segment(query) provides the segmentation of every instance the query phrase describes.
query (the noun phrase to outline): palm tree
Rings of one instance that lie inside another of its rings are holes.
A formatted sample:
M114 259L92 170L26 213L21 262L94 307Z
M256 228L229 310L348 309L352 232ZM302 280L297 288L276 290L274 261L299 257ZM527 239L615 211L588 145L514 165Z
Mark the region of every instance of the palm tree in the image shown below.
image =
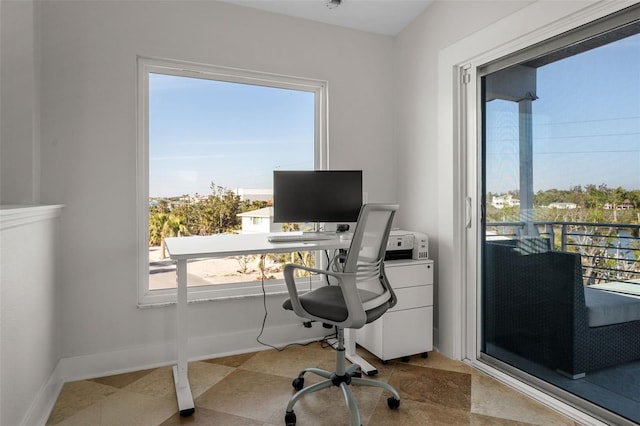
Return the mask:
M151 215L149 227L149 243L155 245L160 243L161 247L161 258L166 259L166 251L165 238L178 236L189 235L189 232L184 218L170 213L160 213L152 216Z

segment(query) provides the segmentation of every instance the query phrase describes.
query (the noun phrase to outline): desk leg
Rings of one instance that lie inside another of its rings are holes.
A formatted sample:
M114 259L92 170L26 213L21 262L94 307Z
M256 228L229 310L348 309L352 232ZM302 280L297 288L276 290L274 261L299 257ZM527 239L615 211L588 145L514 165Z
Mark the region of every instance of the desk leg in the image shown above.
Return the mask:
M345 348L346 352L345 355L347 359L353 363L360 365L362 372L368 376L372 376L378 373L377 369L361 357L356 354L356 330L352 329L345 329Z
M195 410L193 399L188 378L188 333L187 288L187 260L178 260L176 272L177 274L177 334L176 338L177 344L177 366L173 366L173 372L179 411L181 416L190 416Z

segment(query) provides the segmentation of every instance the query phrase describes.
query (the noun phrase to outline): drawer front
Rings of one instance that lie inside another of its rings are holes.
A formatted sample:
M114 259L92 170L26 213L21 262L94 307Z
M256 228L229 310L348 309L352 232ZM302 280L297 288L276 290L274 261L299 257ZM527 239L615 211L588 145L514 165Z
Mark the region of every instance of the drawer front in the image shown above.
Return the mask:
M404 263L405 264L395 266L391 263L385 263L385 271L390 284L395 289L406 287L412 287L433 284L433 264L429 262L430 263L420 263L416 264Z
M394 291L397 297L397 304L389 311L396 311L434 305L433 304L433 285L427 285L429 286L422 285L424 286L409 287L394 289Z
M427 307L394 312L389 312L382 317L383 337L381 358L385 360L427 352L432 350L433 328L433 318L432 307Z

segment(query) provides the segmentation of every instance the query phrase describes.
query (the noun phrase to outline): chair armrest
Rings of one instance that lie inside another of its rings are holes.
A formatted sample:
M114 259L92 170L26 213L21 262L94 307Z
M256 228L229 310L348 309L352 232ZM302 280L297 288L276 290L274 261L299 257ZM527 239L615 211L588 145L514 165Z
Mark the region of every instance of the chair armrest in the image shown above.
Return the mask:
M348 315L345 321L337 325L341 327L350 328L361 328L366 322L366 314L364 310L356 284L356 273L351 273L335 272L322 269L313 268L296 264L286 264L284 270L284 278L291 301L294 312L298 315L307 318L312 318L321 321L324 319L313 315L304 309L300 301L295 282L294 272L298 269L307 271L316 274L329 276L333 277L337 280L337 284L340 288L347 308Z

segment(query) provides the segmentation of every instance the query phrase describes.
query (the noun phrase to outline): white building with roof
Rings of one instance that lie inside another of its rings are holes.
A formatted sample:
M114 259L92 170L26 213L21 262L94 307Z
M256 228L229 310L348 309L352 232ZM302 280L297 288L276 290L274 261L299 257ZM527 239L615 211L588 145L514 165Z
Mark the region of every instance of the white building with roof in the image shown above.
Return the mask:
M273 220L273 207L267 207L238 214L237 216L241 217L242 221L241 233L260 233L279 232L281 224L275 224Z

